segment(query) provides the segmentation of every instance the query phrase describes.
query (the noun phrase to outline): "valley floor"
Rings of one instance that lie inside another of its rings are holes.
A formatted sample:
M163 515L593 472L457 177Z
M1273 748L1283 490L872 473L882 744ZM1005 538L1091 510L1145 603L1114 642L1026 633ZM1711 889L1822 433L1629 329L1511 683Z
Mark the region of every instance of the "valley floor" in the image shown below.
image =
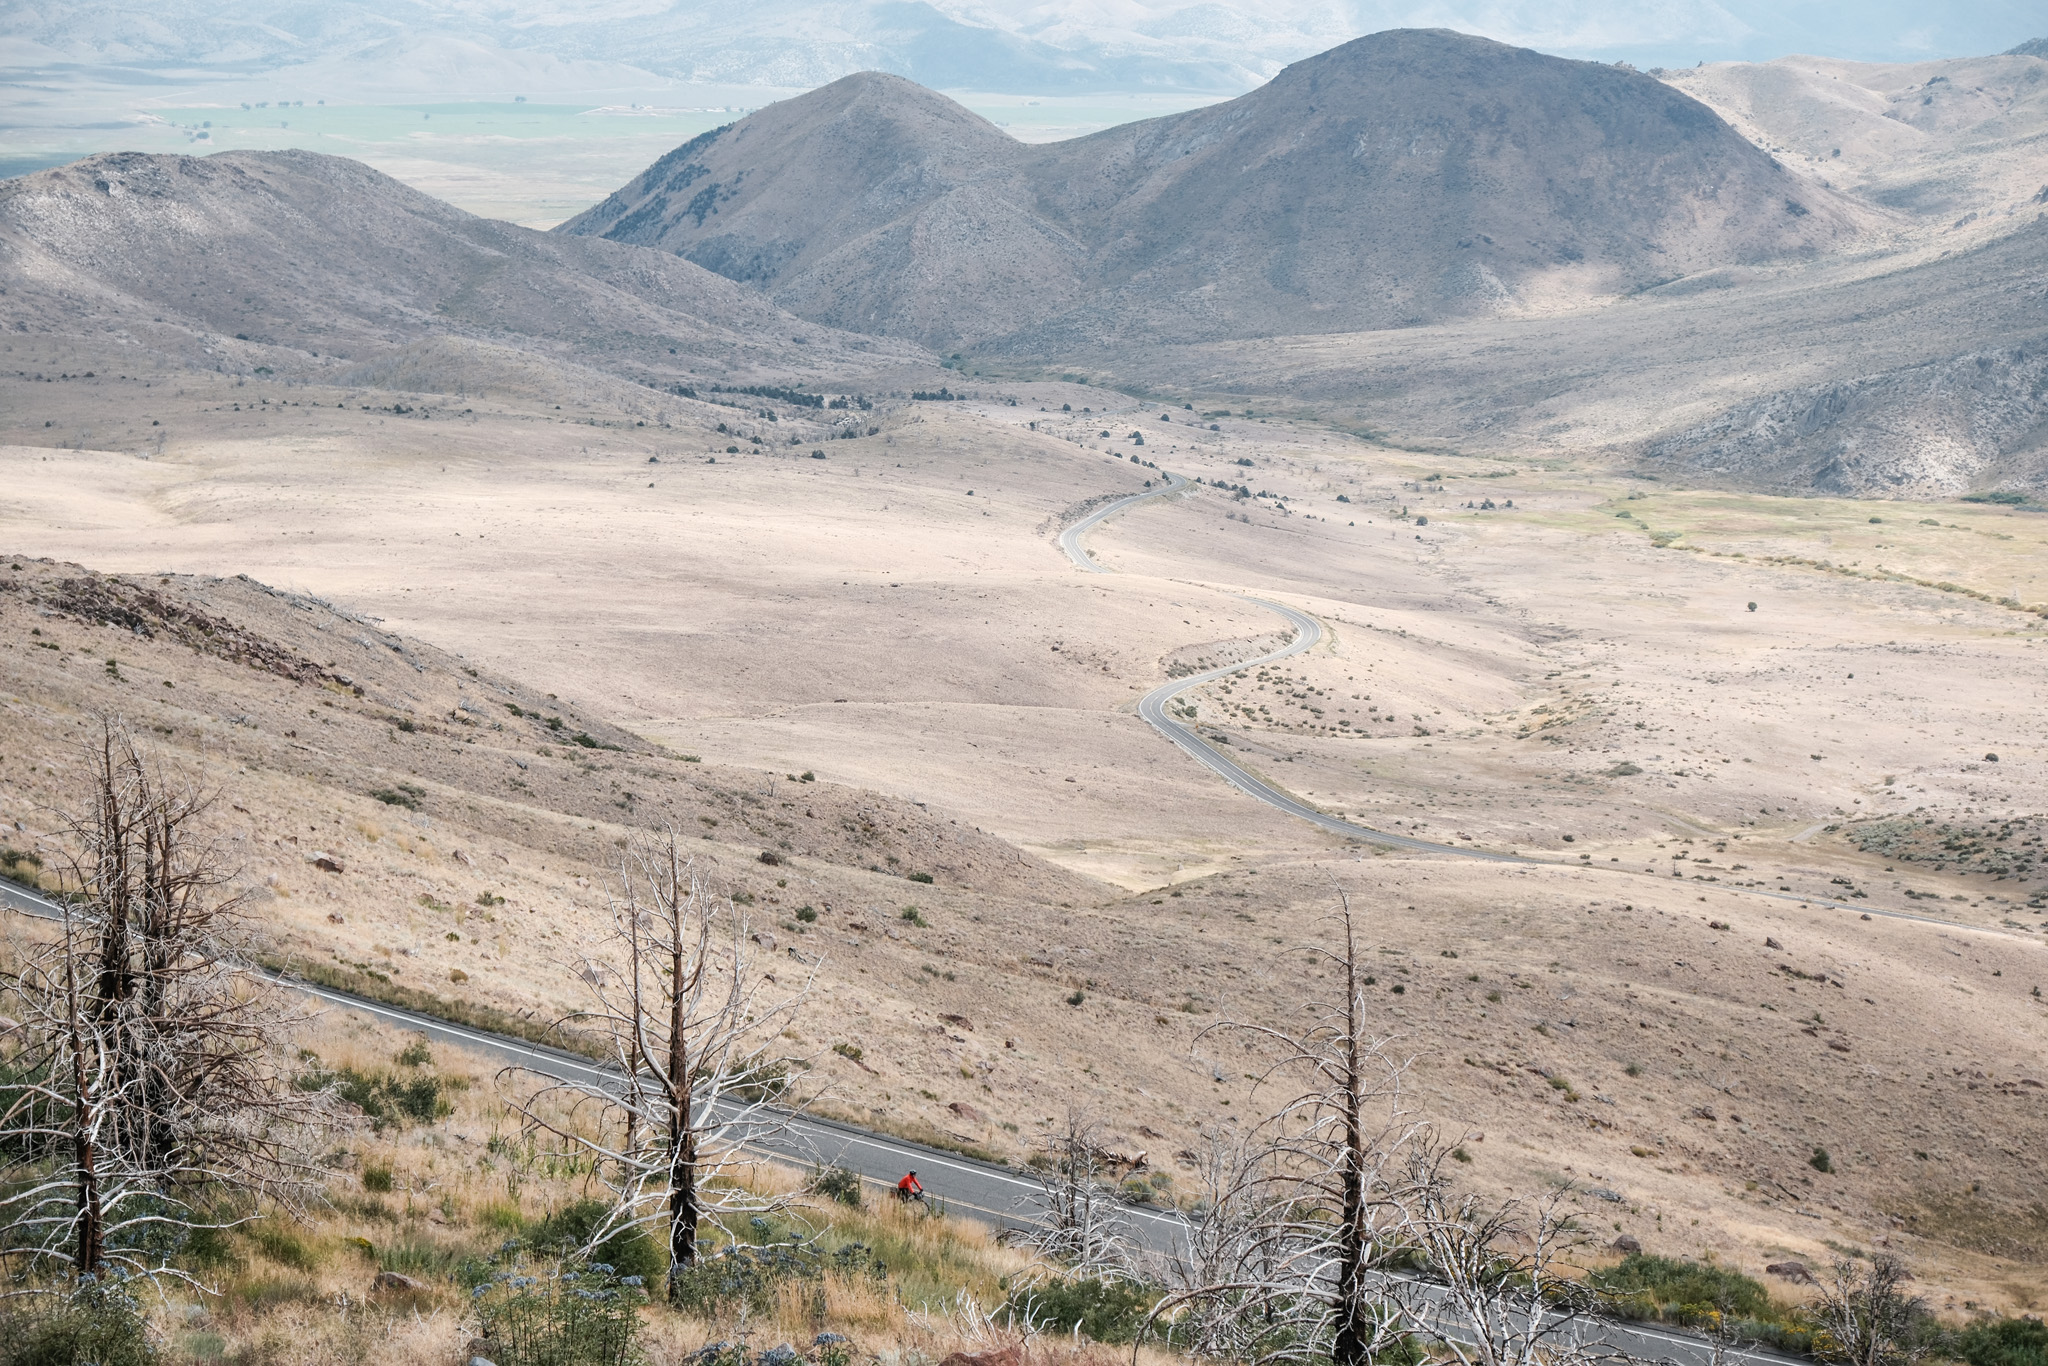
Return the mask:
M1324 934L1338 888L1351 893L1381 961L1383 1028L1415 1058L1416 1103L1471 1141L1473 1180L1495 1191L1571 1179L1605 1234L1748 1269L1846 1246L1898 1249L1938 1304L2038 1308L2048 1244L2033 1155L2048 1136L2043 686L2048 680L2041 514L1993 506L1781 499L1710 493L1567 463L1413 454L1281 418L1157 407L1079 384L989 385L980 400L900 405L864 439L729 449L727 435L477 399L413 414L402 396L192 377L140 394L106 380L0 383L0 409L93 439L56 448L22 417L0 461L0 815L16 844L36 841L71 794L68 747L88 709L119 708L232 800L225 818L280 953L538 1017L576 1004L575 956L600 928L613 841L656 821L683 825L778 953L816 961L820 992L799 1030L826 1053L832 1103L873 1123L1018 1156L1033 1125L1078 1105L1185 1183L1199 1131L1255 1109L1250 1063L1197 1032L1224 1015L1284 1020L1318 979L1291 947ZM1288 602L1324 624L1316 650L1190 694L1197 721L1272 784L1365 825L1539 860L1494 865L1348 844L1246 799L1189 762L1135 715L1136 698L1166 678L1272 646L1277 621L1243 593ZM299 683L87 611L85 569L285 642L319 677ZM1099 498L1140 491L1164 469L1204 481L1091 532L1105 576L1075 571L1053 537Z

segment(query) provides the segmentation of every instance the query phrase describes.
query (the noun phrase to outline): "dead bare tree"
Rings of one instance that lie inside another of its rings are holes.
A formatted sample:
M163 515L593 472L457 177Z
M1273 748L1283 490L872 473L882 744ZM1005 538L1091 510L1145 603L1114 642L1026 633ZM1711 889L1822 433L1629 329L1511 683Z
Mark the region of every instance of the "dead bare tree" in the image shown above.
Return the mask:
M1032 1165L1040 1190L1022 1201L1023 1225L1010 1235L1011 1241L1034 1250L1067 1275L1108 1280L1131 1279L1137 1263L1137 1245L1130 1222L1113 1188L1114 1167L1102 1141L1101 1123L1070 1109L1063 1123L1041 1128Z
M1455 1191L1446 1167L1454 1150L1406 1108L1402 1086L1408 1065L1370 1027L1355 921L1342 892L1331 944L1310 947L1311 956L1332 970L1342 993L1308 1004L1304 1023L1289 1028L1225 1020L1205 1031L1234 1034L1267 1056L1258 1088L1285 1087L1283 1102L1242 1136L1214 1144L1206 1173L1206 1207L1193 1221L1186 1249L1167 1262L1169 1293L1154 1311L1199 1349L1256 1364L1326 1358L1337 1366L1362 1366L1398 1348L1450 1366L1575 1366L1601 1355L1582 1346L1576 1329L1583 1304L1561 1261L1574 1236L1559 1194L1528 1209L1516 1204L1489 1209Z
M751 963L745 922L729 898L714 897L672 828L633 843L621 858L609 945L579 966L595 1005L571 1018L607 1041L614 1074L575 1082L549 1081L516 1107L527 1121L592 1159L613 1192L613 1210L592 1235L593 1247L627 1226L665 1224L671 1300L682 1292L682 1275L697 1263L698 1223L711 1214L764 1213L790 1203L786 1198L753 1193L726 1177L740 1164L742 1147L774 1139L793 1115L788 1089L803 1061L777 1050L778 1036L809 994L810 982L771 998L776 977Z
M1911 1277L1902 1261L1884 1252L1873 1257L1867 1270L1859 1270L1853 1259L1837 1258L1808 1314L1819 1331L1814 1350L1822 1360L1849 1366L1907 1366L1928 1354L1914 1331L1928 1315L1923 1301L1904 1290Z
M1233 1128L1208 1131L1199 1162L1199 1193L1182 1238L1152 1262L1149 1278L1166 1290L1152 1318L1171 1317L1176 1342L1194 1356L1244 1362L1272 1360L1275 1348L1315 1339L1323 1314L1316 1300L1296 1293L1294 1261L1301 1241L1290 1234L1290 1186L1275 1164L1276 1154L1261 1130L1248 1133Z
M1403 1243L1421 1263L1418 1276L1386 1276L1382 1286L1385 1302L1413 1336L1433 1338L1432 1356L1453 1366L1577 1366L1620 1359L1611 1350L1589 1346L1582 1335L1591 1301L1583 1280L1569 1275L1568 1254L1584 1241L1566 1203L1570 1188L1554 1189L1536 1202L1489 1205L1456 1189L1445 1168L1457 1147L1421 1133L1408 1145L1402 1171L1385 1193Z
M256 1216L259 1198L296 1212L320 1182L306 1140L331 1117L330 1097L296 1090L287 1077L277 1043L295 1019L269 982L246 969L233 952L245 931L224 859L202 830L210 797L164 773L116 718L102 718L86 757L93 788L89 805L67 818L69 873L60 924L51 936L21 935L16 967L4 987L20 1017L8 1066L12 1083L0 1104L0 1159L24 1168L0 1205L17 1227L16 1248L87 1275L112 1262L132 1271L162 1273L180 1229L237 1223Z
M1390 1170L1417 1127L1402 1105L1402 1081L1407 1065L1390 1054L1387 1040L1371 1032L1349 898L1340 892L1336 946L1311 946L1305 952L1334 969L1342 994L1308 1003L1304 1023L1290 1028L1227 1019L1202 1032L1233 1034L1266 1057L1258 1088L1286 1087L1286 1099L1242 1141L1242 1150L1218 1159L1215 1225L1203 1255L1186 1260L1182 1279L1207 1279L1207 1284L1187 1285L1162 1300L1154 1317L1179 1315L1229 1338L1232 1354L1254 1363L1327 1357L1337 1366L1363 1366L1396 1345L1409 1330L1383 1301L1384 1272L1400 1255L1398 1210L1381 1198Z

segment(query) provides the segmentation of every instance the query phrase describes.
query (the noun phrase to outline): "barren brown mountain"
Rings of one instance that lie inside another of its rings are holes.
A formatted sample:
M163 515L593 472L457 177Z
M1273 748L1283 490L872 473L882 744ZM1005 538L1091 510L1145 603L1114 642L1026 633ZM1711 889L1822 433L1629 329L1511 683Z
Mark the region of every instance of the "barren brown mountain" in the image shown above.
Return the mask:
M878 73L854 76L694 140L558 231L662 248L763 288L777 302L814 320L954 347L1020 334L1035 351L1109 337L1185 340L1353 330L1554 309L1632 292L1711 267L1806 257L1854 240L1871 216L1748 143L1706 107L1648 76L1435 30L1374 34L1299 63L1239 100L1043 147L1025 147L937 94Z
M792 317L752 293L684 260L539 233L462 212L353 161L303 152L231 152L203 158L116 153L0 184L0 267L11 317L52 340L68 339L87 364L166 364L175 368L375 383L396 364L419 389L471 393L494 382L527 393L535 381L578 390L615 381L666 386L722 378L781 379L825 372L847 377L927 370L917 348L843 335ZM566 370L545 380L532 372L535 357Z

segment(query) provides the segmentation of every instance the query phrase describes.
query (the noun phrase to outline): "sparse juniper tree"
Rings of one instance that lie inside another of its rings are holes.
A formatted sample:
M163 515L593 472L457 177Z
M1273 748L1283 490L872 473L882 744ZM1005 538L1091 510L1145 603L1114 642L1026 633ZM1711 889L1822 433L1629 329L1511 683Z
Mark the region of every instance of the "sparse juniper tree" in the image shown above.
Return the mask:
M699 1221L716 1214L763 1213L791 1203L787 1198L754 1194L726 1177L743 1164L742 1147L767 1143L785 1130L793 1112L787 1098L793 1073L803 1062L779 1050L779 1036L809 994L810 981L786 993L749 958L747 926L729 897L714 897L673 829L632 842L620 860L609 943L578 968L595 1004L570 1020L605 1039L613 1071L570 1082L551 1080L518 1107L528 1122L593 1160L613 1192L612 1210L590 1235L593 1247L627 1226L665 1225L671 1301L682 1293L682 1277L697 1263Z
M264 1198L296 1213L320 1184L307 1142L331 1117L331 1098L291 1086L278 1045L296 1017L267 980L243 966L234 953L247 930L226 863L203 829L212 797L164 772L117 719L102 717L84 755L92 789L89 803L66 818L68 866L60 918L48 931L22 923L4 993L18 1018L6 1032L5 1086L0 1089L0 1162L10 1168L0 1206L16 1251L87 1276L111 1267L160 1274L188 1229L246 1222Z

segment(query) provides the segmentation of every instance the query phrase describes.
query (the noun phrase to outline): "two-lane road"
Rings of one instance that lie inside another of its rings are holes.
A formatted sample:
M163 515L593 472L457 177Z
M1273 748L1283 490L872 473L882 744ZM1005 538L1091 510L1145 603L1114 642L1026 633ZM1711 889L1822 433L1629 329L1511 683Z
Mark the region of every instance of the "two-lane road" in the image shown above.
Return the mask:
M1168 682L1147 693L1139 702L1139 715L1174 745L1244 794L1339 836L1381 846L1448 855L1485 862L1579 868L1585 871L1629 878L1652 876L1632 870L1443 844L1367 827L1329 815L1257 776L1190 725L1173 716L1170 703L1189 689L1308 651L1322 640L1322 628L1315 618L1295 608L1260 597L1236 593L1232 595L1283 617L1296 633L1284 647L1257 658ZM1717 884L1714 890L1732 895L1829 909L2003 937L2013 937L2009 931L1900 910L1800 894ZM1061 532L1057 542L1075 566L1089 573L1112 573L1092 557L1081 542L1082 535L1112 517L1148 500L1173 495L1190 484L1184 477L1161 471L1165 486L1116 499Z
M799 1166L836 1166L856 1172L873 1187L872 1198L886 1198L903 1173L913 1169L944 1209L996 1228L1029 1226L1041 1210L1039 1182L1013 1169L815 1117L792 1114L777 1132L747 1147L758 1156ZM604 1088L620 1074L582 1056L462 1026L281 975L265 973L282 986L332 1006L353 1011L553 1081ZM1673 1366L1716 1366L1710 1345L1698 1338L1646 1325L1588 1320L1584 1336L1599 1345L1644 1361L1668 1362ZM1189 1225L1178 1211L1126 1205L1120 1209L1132 1237L1149 1249L1169 1253L1184 1243ZM61 917L61 908L25 889L0 880L0 906L45 919ZM1786 1358L1767 1352L1734 1352L1726 1357L1756 1366L1795 1366ZM1427 1282L1404 1281L1428 1295Z

